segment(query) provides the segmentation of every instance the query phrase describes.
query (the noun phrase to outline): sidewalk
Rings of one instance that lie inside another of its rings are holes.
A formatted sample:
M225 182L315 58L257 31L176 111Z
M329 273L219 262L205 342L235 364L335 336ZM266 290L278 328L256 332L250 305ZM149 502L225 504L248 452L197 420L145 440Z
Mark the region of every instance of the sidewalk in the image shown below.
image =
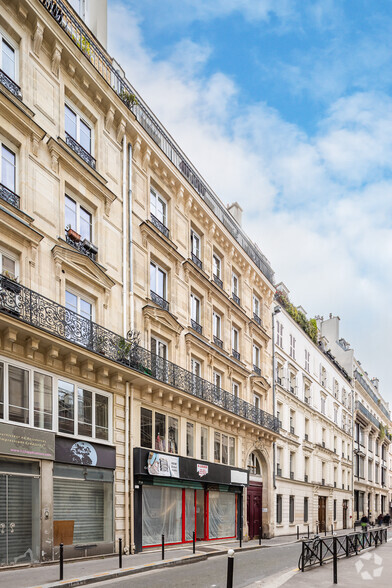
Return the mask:
M82 559L64 563L64 580L59 583L59 564L50 562L32 567L13 567L0 570L0 587L24 588L57 586L68 587L96 582L101 580L119 577L168 566L183 565L204 560L210 557L226 553L230 549L241 552L238 539L221 542L197 542L195 555L192 551L192 545L165 547L165 561L161 560L161 549L150 549L134 555L123 555L123 568L120 571L118 554L94 559ZM258 540L254 540L242 543L242 550L257 549L291 544L297 541L296 536L291 535L262 540L260 548Z

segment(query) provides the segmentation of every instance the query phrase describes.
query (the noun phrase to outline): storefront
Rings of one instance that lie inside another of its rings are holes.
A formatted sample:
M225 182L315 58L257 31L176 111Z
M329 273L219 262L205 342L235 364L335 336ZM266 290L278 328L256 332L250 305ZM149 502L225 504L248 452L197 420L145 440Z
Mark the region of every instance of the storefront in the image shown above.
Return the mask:
M60 542L64 543L65 557L76 557L114 552L113 529L113 479L116 460L115 448L105 445L63 437L56 436L55 447L55 461L53 469L53 531L55 551Z
M241 520L243 487L248 485L248 471L224 465L150 451L146 449L136 448L134 454L135 496L135 541L137 552L146 546L160 545L162 533L167 544L183 543L192 541L194 531L198 540L212 540L238 537Z

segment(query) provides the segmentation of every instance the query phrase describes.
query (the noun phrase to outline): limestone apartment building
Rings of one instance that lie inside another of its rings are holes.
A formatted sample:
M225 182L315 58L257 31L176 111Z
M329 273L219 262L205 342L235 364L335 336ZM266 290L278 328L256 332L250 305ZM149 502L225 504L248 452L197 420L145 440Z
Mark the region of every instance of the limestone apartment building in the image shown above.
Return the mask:
M332 524L335 530L352 528L353 493L352 475L352 385L347 373L328 352L328 343L322 339L316 343L290 315L285 308L284 301L289 299L289 290L281 283L277 285L277 295L275 310L275 383L277 415L280 422L281 437L276 444L276 480L275 535L285 535L294 533L298 525L302 534L309 528L310 532L331 530ZM300 306L299 311L306 314Z
M321 331L330 341L332 351L338 360L345 368L353 379L355 400L354 409L354 430L353 434L354 442L354 517L358 520L365 514L373 523L379 515L390 514L391 510L389 477L388 472L388 461L391 444L390 417L389 405L384 400L378 388L378 378L371 379L360 363L355 357L354 352L347 341L339 336L339 318L331 316L328 320L322 321L320 325Z
M146 105L134 91L105 50L105 3L50 0L0 0L0 136L2 161L0 183L0 516L0 565L56 559L60 542L64 542L66 557L113 552L121 536L126 553L159 543L162 532L169 544L190 541L194 530L198 540L253 535L261 523L265 537L273 534L272 442L278 437L278 420L273 417L270 307L273 295L273 272L266 258L242 231L238 204L227 211ZM249 465L257 469L248 498Z

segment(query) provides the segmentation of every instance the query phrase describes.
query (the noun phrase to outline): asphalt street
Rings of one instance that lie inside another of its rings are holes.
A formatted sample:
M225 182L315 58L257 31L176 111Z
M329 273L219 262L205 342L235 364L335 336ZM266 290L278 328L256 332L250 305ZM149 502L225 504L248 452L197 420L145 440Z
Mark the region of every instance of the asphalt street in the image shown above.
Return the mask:
M198 563L148 572L125 578L123 580L117 579L105 582L93 583L96 587L113 586L120 588L220 588L226 588L227 556L221 556L211 557L207 560ZM265 549L240 552L235 554L234 569L234 580L233 585L237 588L244 588L256 581L281 572L292 570L297 567L300 550L300 544L293 544L284 546L269 547Z

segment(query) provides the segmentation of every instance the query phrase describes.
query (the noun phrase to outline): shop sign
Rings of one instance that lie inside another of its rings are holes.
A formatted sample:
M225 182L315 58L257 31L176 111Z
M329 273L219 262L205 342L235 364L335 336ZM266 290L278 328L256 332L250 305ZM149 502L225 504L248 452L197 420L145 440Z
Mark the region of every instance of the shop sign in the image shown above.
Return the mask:
M208 474L208 465L204 464L197 464L197 471L200 477L202 477Z
M170 477L179 478L179 458L174 456L156 453L150 451L148 455L147 466L148 472L150 475Z
M55 444L55 456L56 462L75 464L86 466L98 467L111 469L115 469L116 465L116 453L115 448L108 446L70 438L56 437Z
M4 455L35 458L42 459L54 460L55 454L55 435L53 432L40 430L32 428L18 426L0 423L0 441L1 453Z
M246 485L248 484L248 479L247 472L236 470L231 470L231 483Z

